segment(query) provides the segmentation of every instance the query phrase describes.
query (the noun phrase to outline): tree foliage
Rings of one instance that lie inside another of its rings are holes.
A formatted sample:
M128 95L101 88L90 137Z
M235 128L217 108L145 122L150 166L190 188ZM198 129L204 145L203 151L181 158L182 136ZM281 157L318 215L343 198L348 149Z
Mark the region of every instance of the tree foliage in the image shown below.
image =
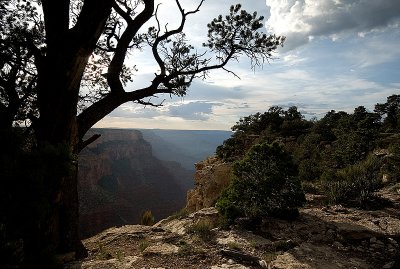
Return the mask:
M298 137L306 132L311 127L312 123L304 119L300 112L297 111L297 107L293 106L286 111L282 108L277 106L272 106L267 112L259 113L242 118L231 128L235 132L230 139L226 140L222 145L217 148L216 153L220 158L231 161L241 158L252 145L261 141L271 143L277 139L282 138Z
M380 115L379 116L383 117L383 126L387 132L399 132L400 130L400 95L392 95L388 97L387 96L387 101L386 103L380 104L379 103L375 105L375 112Z
M342 204L363 207L367 207L371 206L371 199L375 197L374 192L378 190L381 185L381 181L379 179L379 174L381 166L381 161L376 156L370 155L366 158L357 164L347 166L323 177L323 188L324 186L328 202L332 204ZM374 199L372 202L376 202Z
M300 183L297 178L297 170L290 155L285 151L283 147L277 143L268 144L264 143L254 145L242 160L235 162L233 169L233 179L228 187L222 195L217 203L218 209L228 222L233 222L237 217L244 216L253 219L258 219L267 216L276 216L287 217L296 212L298 207L302 206L305 200L304 194L301 189Z
M218 17L208 24L208 41L204 43L202 51L189 43L183 31L188 17L200 11L204 1L199 1L199 5L194 10L186 11L179 1L175 1L179 11L180 23L175 29L170 29L165 25L161 25L158 10L153 1L108 0L62 1L55 4L50 1L31 1L13 0L2 4L1 42L2 66L1 109L8 112L8 125L17 121L29 120L38 135L48 122L43 122L49 106L48 102L57 102L57 98L50 91L62 93L62 89L53 90L55 83L72 84L68 88L75 93L70 97L69 108L74 113L70 117L76 118L79 140L83 140L83 136L90 127L121 104L132 101L141 104L160 105L151 103L149 98L162 93L184 96L193 80L197 78L205 79L208 73L215 69L222 69L235 75L226 65L232 60L238 60L241 55L251 59L252 68L271 58L277 47L283 44L284 37L261 33L263 17L243 11L240 4L231 7L228 15ZM150 47L159 70L147 87L126 91L124 86L133 81L133 74L139 67L125 63L131 51ZM154 16L156 24L145 31L141 28ZM55 70L65 73L73 67L75 73L69 77L61 74L57 75ZM43 16L39 15L38 8L42 8Z
M3 0L0 4L1 13L0 14L0 99L0 126L3 128L10 126L14 123L19 124L33 116L37 115L36 89L37 83L37 69L34 56L31 50L31 46L40 46L43 42L43 22L38 21L38 12L35 6L31 5L29 2L25 4L18 2L12 7L7 8L10 4Z
M217 148L217 155L222 159L229 162L249 162L249 156L257 158L253 152L255 145L280 141L284 146L285 150L293 159L299 179L305 190L315 192L326 195L328 203L345 203L356 206L367 207L376 202L375 191L382 186L381 179L383 175L393 181L397 181L400 177L398 161L399 155L400 136L396 126L398 119L398 95L393 95L388 98L386 103L375 105L375 112L370 112L363 106L356 107L352 113L341 111L329 111L320 119L305 120L296 107L291 107L286 110L280 107L271 107L267 112L254 114L240 119L232 128L234 134ZM230 216L238 216L242 214L233 200L245 197L245 193L241 192L239 196L230 186L226 191L219 203L223 214ZM382 157L375 157L374 150L388 152ZM262 165L254 165L253 170L257 173L263 171ZM232 184L238 187L240 182L235 178ZM257 206L257 202L251 203Z

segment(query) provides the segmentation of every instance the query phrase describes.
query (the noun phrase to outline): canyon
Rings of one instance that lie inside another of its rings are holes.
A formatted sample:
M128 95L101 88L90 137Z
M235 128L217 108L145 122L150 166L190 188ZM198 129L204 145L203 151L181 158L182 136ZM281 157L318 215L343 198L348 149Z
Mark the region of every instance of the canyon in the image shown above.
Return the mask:
M100 134L99 138L83 150L79 156L78 188L80 203L80 231L83 238L91 236L109 227L140 223L141 215L149 209L157 220L164 218L184 207L186 203L186 194L188 190L194 187L195 164L213 154L216 147L229 136L231 132L217 131L189 131L167 130L138 130L116 129L93 129L87 133L88 138L94 134Z

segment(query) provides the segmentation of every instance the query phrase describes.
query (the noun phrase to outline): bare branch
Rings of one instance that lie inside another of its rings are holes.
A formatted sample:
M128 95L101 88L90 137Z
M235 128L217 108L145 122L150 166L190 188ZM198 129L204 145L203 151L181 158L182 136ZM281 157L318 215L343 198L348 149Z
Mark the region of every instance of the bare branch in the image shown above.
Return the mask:
M161 75L166 75L166 68L164 62L161 58L159 54L158 49L159 45L166 41L170 37L177 34L181 33L183 29L186 22L186 17L191 14L197 13L202 5L204 1L205 0L202 0L196 9L192 11L185 13L179 1L180 0L176 0L176 3L181 13L181 22L178 28L174 29L175 30L166 31L163 35L159 36L160 29L160 25L157 19L158 25L158 30L157 37L153 45L152 50L153 55L155 58L159 66L161 71Z
M78 154L81 151L87 146L92 143L96 140L102 136L99 134L96 134L92 135L89 139L82 141L81 139L78 146Z
M155 104L149 101L137 100L133 101L139 104L144 105L144 107L149 106L155 107L159 107L163 106L163 104L165 100L165 98L163 101L158 104Z
M222 67L223 70L231 74L236 77L236 78L241 79L237 74L232 71L227 69L228 68Z
M126 3L125 2L125 6L128 10L128 12L123 11L121 7L116 3L118 2L114 2L112 6L115 11L129 24L130 22L131 24L133 20L129 14L129 9L126 5ZM117 1L120 2L121 4L121 1Z

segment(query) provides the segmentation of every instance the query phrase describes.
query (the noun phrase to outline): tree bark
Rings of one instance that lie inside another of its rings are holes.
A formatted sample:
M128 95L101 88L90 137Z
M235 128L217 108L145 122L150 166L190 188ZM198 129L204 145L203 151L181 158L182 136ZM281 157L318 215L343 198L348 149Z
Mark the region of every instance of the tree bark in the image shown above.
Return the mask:
M75 253L75 258L82 258L86 253L79 236L79 213L77 172L78 166L76 158L80 139L78 135L77 106L80 86L83 74L89 59L102 32L112 7L112 0L85 0L83 8L75 28L69 29L69 0L55 1L46 0L42 2L46 28L47 48L46 54L41 60L37 85L40 116L33 126L35 131L37 143L37 151L41 159L52 159L47 150L53 150L54 158L61 156L60 160L55 160L56 165L69 167L67 173L60 173L48 166L49 173L40 171L33 180L38 193L34 196L38 205L45 207L38 210L43 214L34 217L28 227L25 238L26 243L25 250L29 262L41 264L40 257L46 255L69 253ZM76 157L64 159L61 152L64 148L70 156Z

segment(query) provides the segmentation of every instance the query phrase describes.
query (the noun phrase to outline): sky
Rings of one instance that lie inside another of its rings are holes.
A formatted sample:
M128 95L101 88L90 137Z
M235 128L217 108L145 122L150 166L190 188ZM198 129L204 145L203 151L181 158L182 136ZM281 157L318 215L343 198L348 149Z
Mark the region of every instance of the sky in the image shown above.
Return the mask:
M182 98L163 95L152 97L151 102L164 104L157 108L130 103L123 105L99 122L95 127L206 130L229 130L242 117L259 112L267 111L270 106L276 105L286 108L295 105L306 118L321 118L329 110L352 112L355 107L362 105L372 112L375 103L383 103L389 95L400 94L400 7L399 0L247 0L241 2L243 9L264 16L264 27L262 32L286 36L286 40L283 47L278 49L272 60L260 67L252 70L249 61L244 58L227 66L241 78L219 70L212 72L206 80L197 80L193 82L186 96ZM207 23L220 14L224 15L228 13L230 5L235 4L240 0L206 0L198 12L189 18L184 31L192 44L200 50L207 34ZM135 74L133 82L126 86L128 91L148 85L157 71L157 67L148 50L133 52L126 63L136 65L138 70ZM161 24L171 29L176 25L179 14L174 1L160 0L159 15ZM184 10L194 9L200 0L180 0Z

